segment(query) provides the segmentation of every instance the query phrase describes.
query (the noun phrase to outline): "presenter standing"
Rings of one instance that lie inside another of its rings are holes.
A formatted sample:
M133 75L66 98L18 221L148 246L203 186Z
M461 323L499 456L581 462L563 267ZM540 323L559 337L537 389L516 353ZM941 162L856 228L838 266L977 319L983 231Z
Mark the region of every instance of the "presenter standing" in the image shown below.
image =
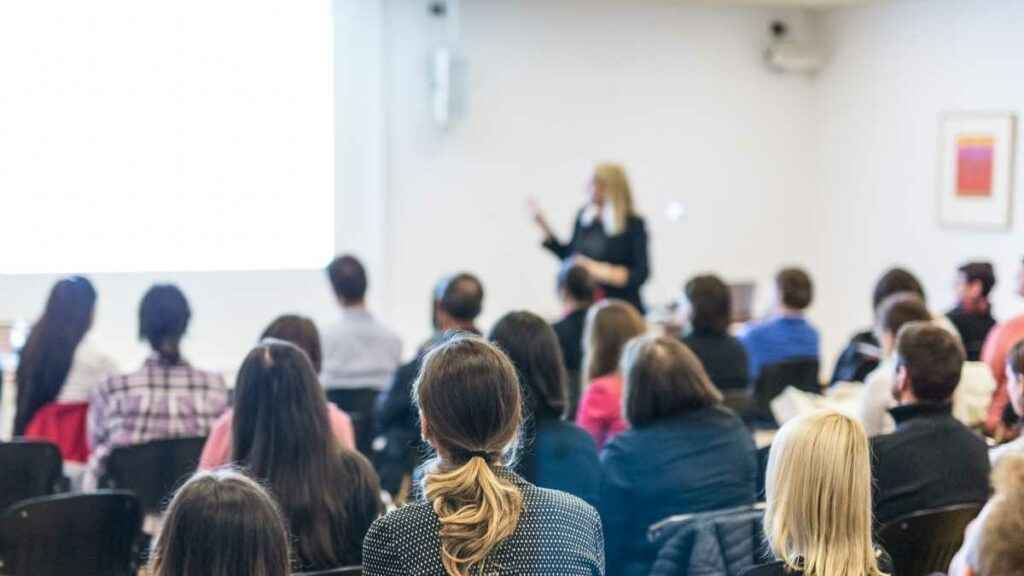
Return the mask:
M545 235L544 246L562 260L572 259L584 266L601 288L605 297L621 299L634 305L642 314L645 310L639 290L649 277L648 240L644 220L635 213L629 184L624 169L618 164L604 163L597 166L588 187L589 194L587 203L577 214L572 235L568 243L562 243L556 236L536 203L530 201L534 219Z

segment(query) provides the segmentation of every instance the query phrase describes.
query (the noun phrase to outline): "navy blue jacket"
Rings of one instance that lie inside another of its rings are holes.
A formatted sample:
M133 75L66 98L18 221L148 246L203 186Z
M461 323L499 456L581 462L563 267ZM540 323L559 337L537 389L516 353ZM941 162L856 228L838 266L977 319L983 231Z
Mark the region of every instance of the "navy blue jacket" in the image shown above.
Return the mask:
M591 435L571 422L554 419L538 420L532 430L527 429L527 436L517 470L524 479L539 487L563 491L580 498L593 506L597 506L599 497L601 472L596 445Z
M672 515L725 509L753 504L756 498L756 449L748 430L737 416L724 407L711 407L639 429L628 430L613 438L601 455L603 478L599 507L604 525L608 573L625 576L649 573L657 550L646 540L649 526Z

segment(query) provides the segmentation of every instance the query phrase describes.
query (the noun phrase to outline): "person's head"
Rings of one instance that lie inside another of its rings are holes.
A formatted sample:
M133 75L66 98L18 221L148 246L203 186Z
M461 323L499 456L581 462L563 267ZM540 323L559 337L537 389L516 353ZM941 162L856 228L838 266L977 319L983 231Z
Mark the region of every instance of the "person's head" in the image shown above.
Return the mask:
M862 426L855 420L835 412L818 412L791 420L780 429L771 446L766 473L766 508L764 522L765 533L773 553L792 570L801 571L808 576L875 576L880 574L872 541L872 497L869 443Z
M181 361L180 342L187 329L191 316L189 304L184 294L177 286L170 284L159 284L151 287L144 295L139 308L139 338L147 341L162 363L175 364Z
M424 476L424 494L439 517L442 561L448 575L467 576L472 573L484 574L487 557L495 547L515 531L522 508L522 495L513 483L499 475L496 466L511 459L522 419L520 389L515 368L509 358L495 346L478 337L463 334L454 336L427 352L415 386L415 401L419 411L423 438L439 453L440 461Z
M558 275L557 284L559 295L563 303L575 308L588 306L594 302L597 288L596 284L585 267L569 259L561 269Z
M1006 362L1007 392L1014 411L1020 416L1024 416L1024 340L1020 340L1013 345L1007 353Z
M470 328L474 326L475 321L482 311L484 295L483 285L477 277L469 273L462 272L442 279L435 288L433 304L435 328L441 331Z
M352 255L343 255L335 258L327 267L327 273L337 299L344 306L358 306L364 304L368 283L366 272L361 262Z
M995 272L991 262L970 262L958 267L956 286L957 299L961 306L970 310L985 308L990 294L996 282Z
M630 304L621 300L609 299L596 304L589 309L585 323L583 339L584 354L583 369L584 382L618 371L623 348L629 340L646 332L646 326L643 316Z
M315 372L319 375L322 364L322 350L319 332L314 322L307 317L289 314L280 316L270 323L261 335L261 340L270 338L292 343L308 355Z
M700 361L691 350L674 338L650 335L635 338L626 345L622 360L622 371L624 375L623 404L623 414L633 428L642 428L663 420L671 419L721 403L722 395L712 383Z
M350 516L351 510L363 510L362 514L373 514L379 503L367 502L354 507L349 503L366 491L366 483L377 483L372 471L346 470L340 447L330 425L325 397L307 354L294 345L280 340L268 339L263 341L248 354L238 373L232 427L232 460L252 476L266 483L278 499L295 541L296 566L305 569L323 569L344 564L359 557L359 542L364 534L353 533L354 527L368 524Z
M684 288L684 294L689 305L689 322L694 331L708 332L723 334L727 332L732 316L731 293L728 286L717 276L709 274L692 277L686 284Z
M978 565L975 572L976 576L1015 576L1020 574L1020 567L1024 565L1024 548L1021 544L1021 535L1024 531L1024 454L1008 454L1000 459L993 473L993 484L996 492L989 505L990 509L981 527L980 542L978 553Z
M491 330L488 339L506 353L516 368L525 399L525 404L536 419L560 418L567 409L567 377L558 338L551 326L539 316L526 311L508 313L498 321Z
M78 346L92 325L97 294L90 280L80 276L71 276L58 281L51 289L41 316L32 327L25 345L22 349L16 375L18 393L14 434L21 435L37 411L45 405L55 400L62 389Z
M782 310L792 312L801 312L811 305L813 298L813 286L811 278L805 270L798 268L784 268L778 272L775 278L775 284L777 303Z
M892 295L883 300L878 309L876 316L876 324L875 331L878 338L886 355L891 354L895 347L896 336L904 325L910 322L927 322L931 320L931 315L918 295L912 292L900 292Z
M962 344L957 338L946 330L929 322L911 322L904 325L898 333L896 344L896 374L893 396L902 403L929 402L944 403L950 401L960 380L965 354Z
M624 169L621 165L614 163L601 163L595 167L590 186L590 200L592 204L601 208L610 207L614 218L614 228L613 233L618 233L625 229L627 219L634 214L634 208L630 185Z
M166 512L162 529L153 544L148 573L154 576L191 576L197 574L212 576L288 576L290 569L289 539L285 523L274 498L256 482L229 468L211 472L200 472L187 481L175 494Z
M926 296L923 287L912 273L902 268L896 267L888 270L877 280L873 293L872 302L872 309L876 313L883 300L896 293L909 292L919 295L922 302L927 302Z

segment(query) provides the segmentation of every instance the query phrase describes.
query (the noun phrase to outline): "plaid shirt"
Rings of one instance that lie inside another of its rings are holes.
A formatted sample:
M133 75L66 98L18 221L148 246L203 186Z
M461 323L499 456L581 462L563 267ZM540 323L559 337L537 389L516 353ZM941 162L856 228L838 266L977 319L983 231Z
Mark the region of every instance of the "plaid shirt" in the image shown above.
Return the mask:
M103 473L105 460L114 448L162 439L180 437L202 437L207 435L214 422L228 407L229 391L221 375L196 369L183 361L174 365L162 364L156 356L150 356L138 371L109 378L96 387L90 399L88 415L88 435L91 451L88 469L84 481L84 489L95 489Z

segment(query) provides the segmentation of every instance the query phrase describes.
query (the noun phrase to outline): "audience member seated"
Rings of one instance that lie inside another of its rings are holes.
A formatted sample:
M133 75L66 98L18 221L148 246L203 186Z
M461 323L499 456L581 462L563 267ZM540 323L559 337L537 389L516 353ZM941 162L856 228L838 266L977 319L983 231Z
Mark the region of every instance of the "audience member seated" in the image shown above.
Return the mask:
M967 529L963 546L953 561L948 572L950 576L1018 576L1024 563L1024 466L1024 454L1015 453L1007 456L998 463L993 473L993 482L995 494L972 524Z
M988 262L970 262L959 267L956 286L958 304L951 310L946 315L957 329L965 348L967 361L979 361L986 336L997 323L992 315L989 295L996 282L993 266Z
M568 376L568 407L567 414L570 419L575 417L580 398L581 388L580 376L583 359L583 340L585 323L587 312L594 301L597 287L585 267L570 260L562 269L558 277L558 292L564 308L564 316L552 325L558 338Z
M1024 415L1024 340L1020 340L1007 352L1005 372L1006 378L1006 389L1009 403L1017 417ZM1024 453L1024 438L1019 438L990 450L990 461L994 467L1000 459L1009 454L1018 453Z
M747 352L750 378L756 381L762 367L792 360L819 359L819 338L817 330L804 318L804 311L812 304L813 288L811 278L803 269L789 268L780 271L775 277L776 299L776 312L768 319L747 328L740 338Z
M327 272L341 311L337 320L324 331L324 363L321 379L330 400L348 413L359 418L361 428L370 432L361 439L360 450L368 453L374 425L374 408L377 396L390 384L401 361L401 341L397 335L375 318L366 306L367 276L362 263L351 255L337 257L328 267Z
M412 399L415 381L420 371L423 355L435 344L443 339L448 332L465 332L477 335L481 334L475 323L483 308L484 292L483 285L477 277L468 273L460 273L442 279L434 289L431 308L434 335L422 346L413 360L399 367L390 386L378 399L376 410L377 438L374 445L375 464L381 477L382 487L393 496L398 496L404 479L408 476L419 462L421 449L418 445L420 437L419 426Z
M782 427L771 446L766 475L767 506L764 522L765 537L777 561L751 569L746 573L761 576L879 576L893 574L891 559L874 544L872 534L871 474L868 440L861 426L851 418L834 412L819 412L792 420Z
M738 340L730 335L728 331L732 316L731 294L727 285L715 275L702 275L690 279L685 286L684 290L689 310L689 333L682 338L682 342L697 356L714 385L724 393L747 391L750 383L748 358L744 347Z
M981 360L989 366L997 382L997 389L993 397L985 430L994 436L999 442L1016 436L1018 432L1014 428L1016 419L1010 406L1006 388L1007 379L1006 366L1007 353L1013 345L1024 338L1024 313L999 324L991 330L982 349ZM1017 294L1024 297L1024 266L1017 275L1018 282Z
M896 341L896 373L893 392L899 405L890 411L896 423L896 432L872 438L875 486L875 518L882 525L910 513L954 504L983 503L988 497L989 461L985 442L953 417L951 400L960 379L964 358L964 351L958 339L947 331L931 323L911 322L901 328Z
M179 489L168 507L162 528L153 545L147 575L155 576L286 576L290 574L289 541L285 522L273 497L256 482L231 469L196 474Z
M319 336L312 321L304 316L286 315L274 320L263 333L260 340L273 339L292 343L304 352L312 365L312 358L319 358L320 345ZM234 409L228 409L214 424L204 446L200 461L199 468L205 470L217 468L231 462L231 452ZM347 414L329 402L326 406L330 427L336 439L344 448L355 449L355 439L351 420ZM236 379L236 394L241 383L240 379Z
M625 416L632 428L609 441L602 455L603 478L600 507L605 530L608 573L619 575L647 575L657 551L647 543L647 530L649 526L672 515L712 511L753 504L756 499L756 449L749 432L738 416L722 406L722 395L711 382L696 356L674 337L642 336L627 343L623 359Z
M515 367L501 351L477 337L460 333L435 347L425 356L415 395L423 439L437 451L437 458L426 466L422 484L425 500L397 509L374 523L365 539L363 572L365 576L505 574L557 574L561 576L591 576L604 574L601 520L592 506L568 494L533 486L505 466L514 449L522 418L522 398Z
M605 443L628 426L622 414L622 376L619 365L623 348L629 340L646 332L645 321L635 307L625 301L610 299L594 304L588 313L585 327L584 348L583 382L589 382L582 394L579 408L576 417L576 423L592 435L599 450L604 447Z
M515 469L525 480L539 487L564 491L579 497L593 505L597 505L601 473L596 446L590 435L574 424L565 420L567 410L566 375L556 335L551 327L541 318L528 311L508 313L491 330L489 340L503 350L510 358L517 371L524 398L525 413L520 455Z
M331 430L325 396L307 355L297 347L285 341L266 339L250 353L239 370L232 435L232 460L253 477L265 483L278 500L294 543L293 568L298 571L314 571L361 564L362 539L370 525L382 512L379 481L368 460L356 451L341 446Z
M882 359L883 351L873 329L866 329L853 336L838 358L830 381L831 385L840 382L864 382L870 373L877 368ZM884 273L876 282L872 299L872 309L877 324L877 314L883 301L894 294L906 292L917 294L922 302L926 302L925 292L916 277L907 270L900 268L892 268Z
M229 399L227 386L220 375L193 367L181 354L180 343L188 327L191 311L184 294L174 285L155 285L145 293L139 309L139 336L149 342L152 353L137 371L108 378L94 390L90 400L88 419L88 438L92 450L84 483L85 490L95 489L104 471L107 457L114 448L139 444L161 439L180 437L206 437L216 419L227 410Z
M87 462L89 451L86 428L89 397L95 386L118 370L113 359L99 350L86 336L92 325L97 293L89 280L80 276L72 276L58 281L51 290L42 315L35 323L21 352L16 374L17 402L14 424L14 435L51 441L57 444L66 463L83 464Z

